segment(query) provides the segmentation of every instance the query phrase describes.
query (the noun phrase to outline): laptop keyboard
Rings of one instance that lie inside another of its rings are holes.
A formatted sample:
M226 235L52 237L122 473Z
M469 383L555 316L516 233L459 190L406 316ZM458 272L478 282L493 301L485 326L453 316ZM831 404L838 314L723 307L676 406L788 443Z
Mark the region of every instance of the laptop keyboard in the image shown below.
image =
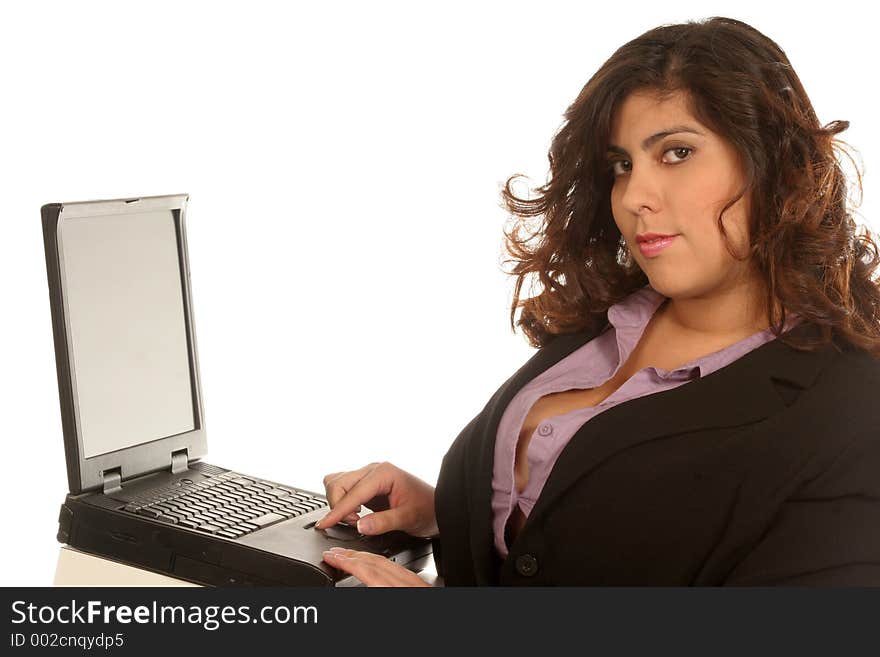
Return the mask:
M268 526L327 506L326 498L309 494L290 487L280 486L248 476L228 471L187 486L173 485L149 491L132 499L122 510L151 518L155 520L233 539Z

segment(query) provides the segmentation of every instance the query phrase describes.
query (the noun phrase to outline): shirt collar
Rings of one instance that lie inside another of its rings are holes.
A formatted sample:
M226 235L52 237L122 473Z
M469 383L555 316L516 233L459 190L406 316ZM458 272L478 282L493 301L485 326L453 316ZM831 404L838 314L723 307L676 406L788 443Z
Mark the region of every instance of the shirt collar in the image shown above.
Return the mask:
M648 284L633 292L623 300L611 306L608 311L609 322L617 329L626 328L644 328L650 319L659 307L666 299L665 295L658 292Z
M621 358L627 358L630 352L640 338L652 316L667 298L648 284L633 292L620 302L611 306L608 311L608 321L615 328L619 354ZM691 375L697 370L702 378L723 366L728 358L727 354L745 352L775 338L770 327L749 336L726 348L703 356L672 371L686 375ZM801 321L800 315L788 312L783 332L788 331Z

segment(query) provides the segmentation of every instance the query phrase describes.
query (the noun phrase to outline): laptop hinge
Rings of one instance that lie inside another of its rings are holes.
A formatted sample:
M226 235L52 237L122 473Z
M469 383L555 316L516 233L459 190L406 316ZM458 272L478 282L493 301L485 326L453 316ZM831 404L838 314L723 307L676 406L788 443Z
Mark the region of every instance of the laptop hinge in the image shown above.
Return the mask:
M184 448L171 453L172 460L171 471L174 475L185 471L188 469L188 452L186 448Z
M102 471L103 481L103 494L109 494L114 493L121 490L121 466L119 467Z

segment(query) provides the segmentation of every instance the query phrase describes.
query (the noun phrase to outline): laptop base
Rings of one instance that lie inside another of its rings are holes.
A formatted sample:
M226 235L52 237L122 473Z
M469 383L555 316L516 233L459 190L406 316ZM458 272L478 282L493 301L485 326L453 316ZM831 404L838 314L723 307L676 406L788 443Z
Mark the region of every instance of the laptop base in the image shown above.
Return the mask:
M198 462L191 465L193 469L174 475L168 472L155 473L135 480L113 494L95 493L68 494L60 510L58 540L82 551L207 586L360 586L359 580L322 562L322 552L330 547L337 546L382 554L416 573L431 563L431 539L418 539L399 531L370 537L359 535L354 528L341 525L323 530L314 529L314 523L328 512L327 507L269 526L237 539L230 539L158 521L123 510L130 497L143 488L167 485L182 474L193 478L206 476L202 470L225 473L229 471Z

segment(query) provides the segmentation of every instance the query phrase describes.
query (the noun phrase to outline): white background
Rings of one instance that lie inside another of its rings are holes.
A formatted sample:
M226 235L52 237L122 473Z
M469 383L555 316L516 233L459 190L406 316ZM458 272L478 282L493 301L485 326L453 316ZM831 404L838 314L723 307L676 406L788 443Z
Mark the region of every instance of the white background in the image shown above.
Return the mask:
M512 173L523 172L535 187L547 180L547 149L567 107L593 73L620 45L658 24L723 15L745 20L778 42L787 53L814 103L820 121L851 120L844 138L861 152L867 172L861 216L870 224L878 186L870 171L880 152L874 85L868 78L877 61L877 39L864 2L798 3L741 2L591 3L583 2L426 3L154 2L6 2L0 11L2 227L2 401L3 441L1 585L50 585L55 570L57 511L67 489L39 207L46 203L189 192L188 229L195 315L210 452L208 462L319 491L323 474L388 459L434 484L448 444L496 390L534 351L507 324L513 279L502 271L502 228L508 216L500 206L499 185Z

